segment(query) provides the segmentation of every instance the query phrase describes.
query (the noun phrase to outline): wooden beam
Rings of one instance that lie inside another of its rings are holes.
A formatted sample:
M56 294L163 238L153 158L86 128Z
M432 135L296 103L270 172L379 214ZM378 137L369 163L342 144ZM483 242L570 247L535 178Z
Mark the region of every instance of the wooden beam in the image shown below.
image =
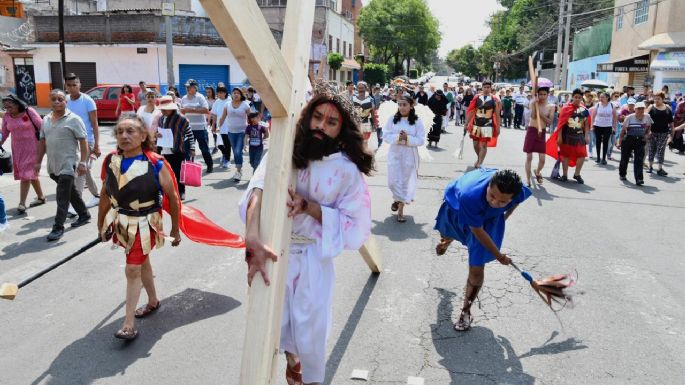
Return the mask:
M283 56L255 0L199 0L217 30L247 76L253 86L258 90L259 94L271 113L273 117L288 117L288 107L293 85L292 73ZM307 35L311 35L311 29L312 21ZM306 39L311 42L311 36Z
M374 236L371 233L363 246L359 250L359 251L367 265L373 273L380 273L382 266L383 256L378 247Z

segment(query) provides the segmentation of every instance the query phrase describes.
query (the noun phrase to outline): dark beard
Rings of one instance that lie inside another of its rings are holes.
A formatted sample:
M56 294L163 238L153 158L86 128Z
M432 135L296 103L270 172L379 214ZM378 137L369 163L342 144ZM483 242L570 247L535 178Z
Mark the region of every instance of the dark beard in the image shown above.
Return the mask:
M316 161L339 151L340 148L338 139L334 139L320 131L322 138L320 139L314 136L314 131L308 130L299 141L296 139L294 151L294 159L296 167L300 168L304 168L308 166L309 161Z

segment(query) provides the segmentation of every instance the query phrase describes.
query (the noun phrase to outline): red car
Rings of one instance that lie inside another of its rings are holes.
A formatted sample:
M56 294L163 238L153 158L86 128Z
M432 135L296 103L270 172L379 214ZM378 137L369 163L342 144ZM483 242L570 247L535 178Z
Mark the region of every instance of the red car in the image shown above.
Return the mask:
M119 117L115 114L121 89L124 85L115 84L113 85L106 85L94 87L86 92L96 103L99 121L116 121ZM136 101L135 110L140 106L141 102L138 97L140 90L140 86L134 85L136 86L131 86Z

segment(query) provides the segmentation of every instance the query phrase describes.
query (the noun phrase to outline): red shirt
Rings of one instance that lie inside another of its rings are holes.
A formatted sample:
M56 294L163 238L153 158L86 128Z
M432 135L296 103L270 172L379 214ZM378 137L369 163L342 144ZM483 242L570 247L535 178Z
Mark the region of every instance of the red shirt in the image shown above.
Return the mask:
M121 94L119 100L120 98L120 111L122 112L131 111L135 111L135 105L126 100L124 97L128 97L130 99L135 101L135 97L133 93L129 93L125 94Z

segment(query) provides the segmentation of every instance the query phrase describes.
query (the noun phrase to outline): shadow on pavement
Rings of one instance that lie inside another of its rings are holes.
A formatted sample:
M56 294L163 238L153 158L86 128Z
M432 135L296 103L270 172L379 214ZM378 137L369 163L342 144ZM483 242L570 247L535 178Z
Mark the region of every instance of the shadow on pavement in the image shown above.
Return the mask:
M377 282L379 275L374 273L370 275L341 333L326 363L325 378L323 382L324 385L330 385L333 378L336 373L340 363L352 338Z
M372 229L372 233L376 235L385 236L392 241L401 241L409 239L426 239L429 235L422 229L427 223L416 223L414 217L405 213L406 222L401 223L396 220L397 216L393 214L385 218L383 222L377 220L373 220L374 226Z
M18 242L13 243L6 246L2 249L3 254L0 254L0 260L8 260L17 257L35 253L60 246L66 243L67 241L63 239L56 242L47 242L46 236L50 232L46 230L44 234Z
M531 385L535 383L535 377L524 372L519 358L515 353L508 339L501 336L495 336L491 330L476 325L466 332L458 332L453 329L452 313L454 309L453 302L461 300L454 292L440 288L436 288L440 297L437 313L436 323L431 325L432 338L437 353L441 355L440 365L449 371L451 379L450 384L489 384L493 383Z
M575 350L587 349L589 347L572 337L560 342L548 343L551 341L559 334L556 330L545 343L539 347L532 348L529 352L523 354L518 357L519 359L529 357L536 355L546 355L557 354Z
M57 385L90 384L99 379L106 378L125 373L126 369L139 359L149 357L154 346L166 333L193 323L229 312L237 308L241 303L233 298L219 294L189 288L162 301L162 305L156 314L145 319L135 321L140 334L136 340L129 342L118 340L112 336L123 324L123 316L106 324L107 320L124 306L123 302L102 320L96 327L83 337L75 341L61 351L46 371L33 381L32 385L44 384Z

